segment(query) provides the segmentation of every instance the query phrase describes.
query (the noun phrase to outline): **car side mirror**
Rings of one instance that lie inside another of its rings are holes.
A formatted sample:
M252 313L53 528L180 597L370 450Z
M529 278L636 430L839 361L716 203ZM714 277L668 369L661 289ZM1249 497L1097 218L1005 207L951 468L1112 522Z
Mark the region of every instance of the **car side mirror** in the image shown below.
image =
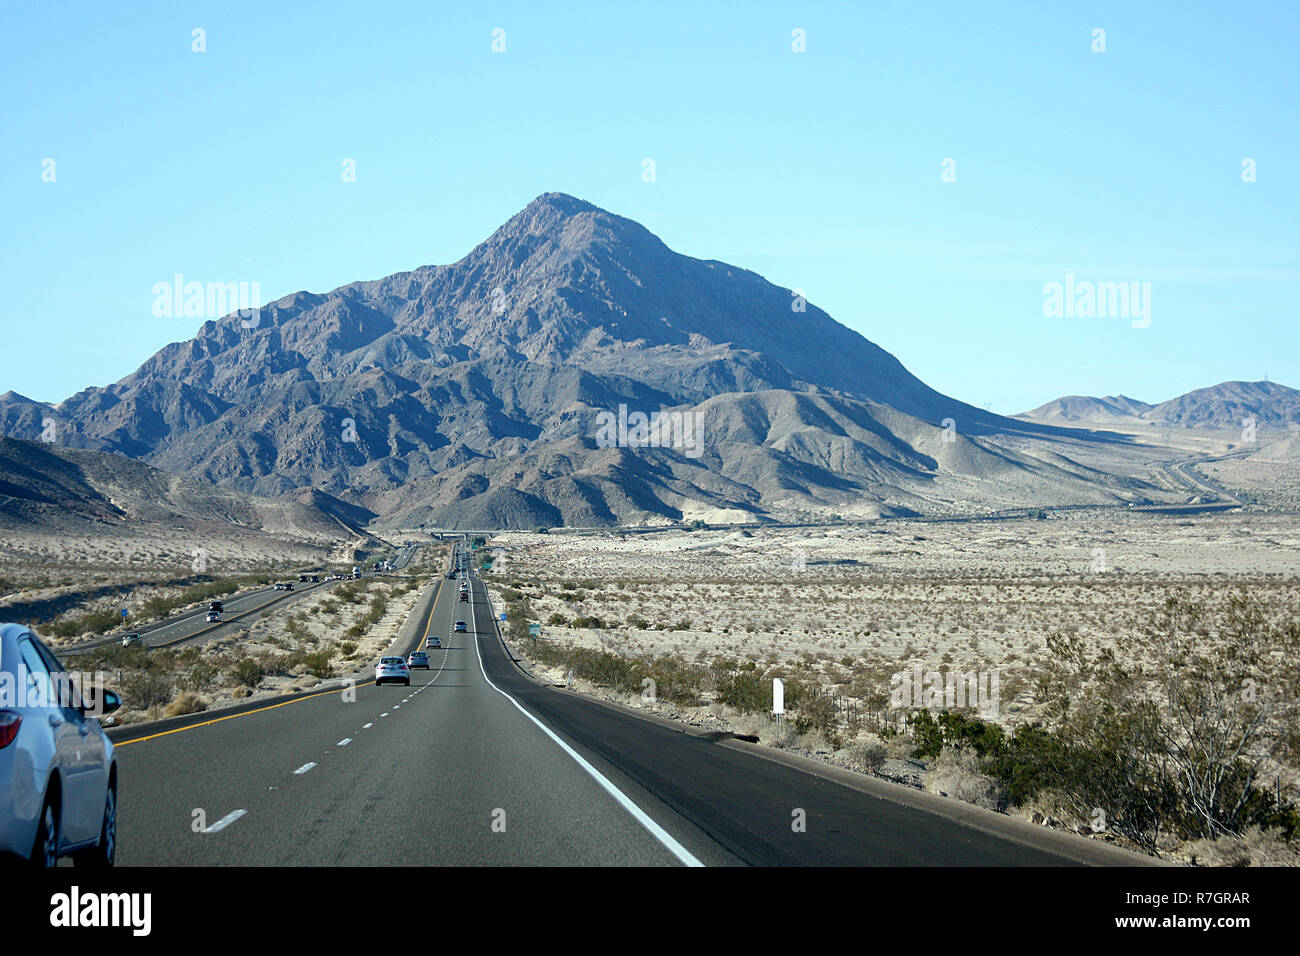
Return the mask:
M120 695L116 692L109 690L102 690L93 706L85 709L90 712L92 716L104 716L121 708L122 702Z

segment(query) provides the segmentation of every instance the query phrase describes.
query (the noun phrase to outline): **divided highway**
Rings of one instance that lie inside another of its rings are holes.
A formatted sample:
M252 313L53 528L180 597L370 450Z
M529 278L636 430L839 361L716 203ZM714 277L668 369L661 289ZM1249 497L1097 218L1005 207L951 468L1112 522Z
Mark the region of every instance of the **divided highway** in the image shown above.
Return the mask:
M167 647L203 637L207 639L217 636L216 632L230 624L309 590L327 586L323 583L295 583L293 592L278 591L273 587L266 587L234 596L221 598L224 608L221 622L206 622L206 601L203 608L133 631L141 635L141 645L152 648ZM60 657L74 656L94 648L120 642L121 634L109 638L93 640L81 645L60 649Z
M413 671L411 687L362 683L349 692L336 689L232 715L210 714L198 723L153 734L127 727L114 731L120 771L119 865L415 865L860 865L1023 865L1143 862L1136 857L1065 834L1044 835L1022 823L954 820L973 809L958 804L942 813L912 806L748 752L737 743L691 734L531 680L511 662L493 624L482 581L471 579L472 601L459 602L456 583L443 579L417 605L415 627L393 654L427 647L431 634L442 638L442 648L429 648L430 669ZM792 823L806 817L804 833Z

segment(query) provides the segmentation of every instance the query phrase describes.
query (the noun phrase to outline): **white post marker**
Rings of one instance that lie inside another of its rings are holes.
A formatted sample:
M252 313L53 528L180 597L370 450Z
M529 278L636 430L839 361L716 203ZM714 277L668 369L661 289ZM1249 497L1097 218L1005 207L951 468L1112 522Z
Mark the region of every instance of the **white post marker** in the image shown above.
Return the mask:
M780 722L780 718L784 711L784 687L783 680L779 678L773 678L773 712L776 717L777 730L779 734Z

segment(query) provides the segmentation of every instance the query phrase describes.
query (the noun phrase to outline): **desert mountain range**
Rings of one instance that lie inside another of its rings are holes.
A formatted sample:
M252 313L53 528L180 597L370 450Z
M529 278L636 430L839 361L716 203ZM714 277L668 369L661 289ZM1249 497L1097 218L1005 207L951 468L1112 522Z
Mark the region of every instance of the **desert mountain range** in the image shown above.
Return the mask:
M179 511L217 507L204 495L226 494L221 506L255 518L261 500L287 503L348 527L498 527L636 524L701 516L733 521L828 513L868 516L1030 505L1166 501L1166 491L1123 464L1123 443L1113 433L1059 426L1175 419L1191 425L1237 417L1248 402L1277 421L1297 421L1297 392L1267 383L1228 383L1210 399L1194 393L1154 407L1127 399L1064 398L1015 418L1001 417L940 394L912 375L897 359L816 307L744 268L676 254L640 225L565 194L541 195L460 260L316 293L296 292L261 308L255 325L234 314L204 323L192 340L167 345L124 379L51 406L10 392L0 395L0 430L20 441L3 446L10 511L31 513L41 495L87 512L104 511L103 475L123 473L135 481L166 484ZM701 440L697 449L600 440L598 422L621 411L697 421ZM148 472L97 463L96 455L128 458ZM53 420L54 444L44 450L19 446L39 442ZM309 526L318 518L294 511L294 522Z
M1104 397L1064 396L1016 417L1047 422L1108 426L1121 425L1154 425L1193 428L1240 430L1244 421L1253 419L1259 427L1282 429L1300 425L1300 391L1274 382L1259 381L1255 382L1225 382L1215 386L1198 389L1154 405L1123 396Z

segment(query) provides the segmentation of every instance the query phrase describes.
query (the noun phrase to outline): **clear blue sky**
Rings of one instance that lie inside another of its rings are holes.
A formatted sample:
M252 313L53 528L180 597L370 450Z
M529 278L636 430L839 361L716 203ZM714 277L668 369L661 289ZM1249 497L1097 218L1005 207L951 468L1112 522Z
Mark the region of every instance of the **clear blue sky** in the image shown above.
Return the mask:
M1300 15L1295 4L567 3L467 4L346 2L337 4L4 2L0 7L0 281L0 387L52 402L126 375L163 344L192 337L199 320L153 317L153 284L181 273L193 281L259 281L264 301L459 258L539 193L559 189L641 222L677 251L745 266L809 299L887 350L939 391L1010 414L1065 394L1123 394L1153 402L1223 380L1264 378L1300 387L1300 56ZM1151 282L1151 326L1135 329L1127 318L1045 318L1043 283L1076 280ZM191 52L193 28L206 30L206 53ZM343 159L356 159L357 182L342 183ZM1257 182L1242 183L1241 161L1255 159ZM791 51L793 29L806 30L806 53ZM493 28L505 29L505 53L491 52ZM656 160L656 182L642 181L642 159ZM55 183L41 182L43 159L55 159ZM1093 53L1093 29L1105 29L1106 53ZM944 159L955 160L956 182L940 181Z

